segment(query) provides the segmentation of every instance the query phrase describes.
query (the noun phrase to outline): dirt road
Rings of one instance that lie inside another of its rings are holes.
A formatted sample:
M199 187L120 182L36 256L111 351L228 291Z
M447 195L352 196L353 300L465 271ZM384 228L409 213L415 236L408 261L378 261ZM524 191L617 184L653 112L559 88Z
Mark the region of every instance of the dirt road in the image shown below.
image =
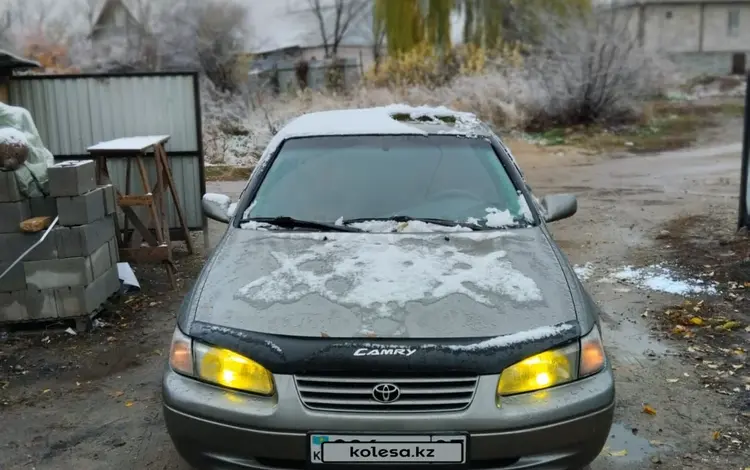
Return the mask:
M637 260L640 253L653 251L653 240L663 223L680 215L712 212L732 215L736 209L740 164L739 155L740 127L735 123L723 130L718 142L693 151L647 156L608 158L541 152L530 145L517 143L511 146L537 195L569 191L579 196L579 213L573 218L553 224L555 236L574 264L590 263L588 286L605 311L604 322L609 353L616 366L618 403L615 424L609 444L592 470L621 470L659 468L741 469L750 464L745 443L725 443L712 439L716 431L726 432L738 426L734 399L707 390L697 379L693 365L682 357L684 346L650 337L650 318L641 314L673 301L672 297L617 284L596 282L612 270ZM165 433L160 413L159 382L177 305L181 299L180 293L143 299L139 309L124 310L103 318L108 322L85 339L60 333L0 338L0 469L90 470L99 469L183 469ZM243 185L236 183L211 183L208 189L238 194ZM183 290L198 266L185 261ZM656 411L655 416L643 412L644 404ZM214 230L211 236L214 244L221 232Z

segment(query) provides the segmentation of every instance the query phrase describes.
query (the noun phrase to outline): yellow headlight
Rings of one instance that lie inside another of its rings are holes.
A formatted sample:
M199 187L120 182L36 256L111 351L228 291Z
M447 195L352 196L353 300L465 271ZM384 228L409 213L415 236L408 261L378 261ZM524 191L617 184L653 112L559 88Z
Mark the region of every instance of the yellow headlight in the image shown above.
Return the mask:
M274 391L273 375L266 368L254 361L230 350L212 347L195 341L194 346L197 369L197 374L200 379L228 388L263 395L272 395Z
M575 379L577 363L577 344L575 349L566 348L544 352L528 358L504 370L498 383L497 394L501 396L511 395L541 390L569 382Z

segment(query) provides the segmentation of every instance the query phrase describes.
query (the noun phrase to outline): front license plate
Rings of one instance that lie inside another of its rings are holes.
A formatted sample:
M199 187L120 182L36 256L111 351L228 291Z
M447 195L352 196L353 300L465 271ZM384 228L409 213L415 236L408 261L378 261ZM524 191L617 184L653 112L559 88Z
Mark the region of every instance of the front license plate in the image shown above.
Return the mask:
M429 464L466 464L467 440L466 435L354 435L310 434L310 464L356 464L379 465Z

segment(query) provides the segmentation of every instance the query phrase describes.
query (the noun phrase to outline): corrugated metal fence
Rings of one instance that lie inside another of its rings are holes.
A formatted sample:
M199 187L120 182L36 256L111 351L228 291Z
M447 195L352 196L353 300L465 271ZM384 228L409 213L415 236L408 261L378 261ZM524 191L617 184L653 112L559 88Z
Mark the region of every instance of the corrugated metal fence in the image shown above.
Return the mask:
M171 138L165 147L168 154L177 192L191 230L203 230L205 220L200 203L205 187L198 75L194 73L160 73L154 74L100 75L37 75L13 77L10 86L10 104L29 109L45 144L58 160L90 158L86 149L97 143L122 137L169 134ZM108 168L114 184L124 190L126 173L125 159L109 158ZM180 225L170 195L168 200L170 228L175 229ZM142 190L136 171L131 173L131 192ZM156 181L153 161L146 159L152 184Z

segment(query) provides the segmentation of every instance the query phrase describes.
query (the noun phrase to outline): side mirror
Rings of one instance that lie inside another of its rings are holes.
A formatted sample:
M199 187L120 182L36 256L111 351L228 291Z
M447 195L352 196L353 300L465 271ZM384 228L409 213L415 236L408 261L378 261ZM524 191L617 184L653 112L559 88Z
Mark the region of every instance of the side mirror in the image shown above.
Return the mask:
M228 223L231 219L236 208L236 204L233 204L231 198L223 194L215 193L205 193L202 199L202 207L205 214L208 218L215 220L219 222Z
M546 213L544 215L546 222L552 222L571 217L577 212L577 199L575 195L569 194L554 194L542 198L541 203L544 208Z

